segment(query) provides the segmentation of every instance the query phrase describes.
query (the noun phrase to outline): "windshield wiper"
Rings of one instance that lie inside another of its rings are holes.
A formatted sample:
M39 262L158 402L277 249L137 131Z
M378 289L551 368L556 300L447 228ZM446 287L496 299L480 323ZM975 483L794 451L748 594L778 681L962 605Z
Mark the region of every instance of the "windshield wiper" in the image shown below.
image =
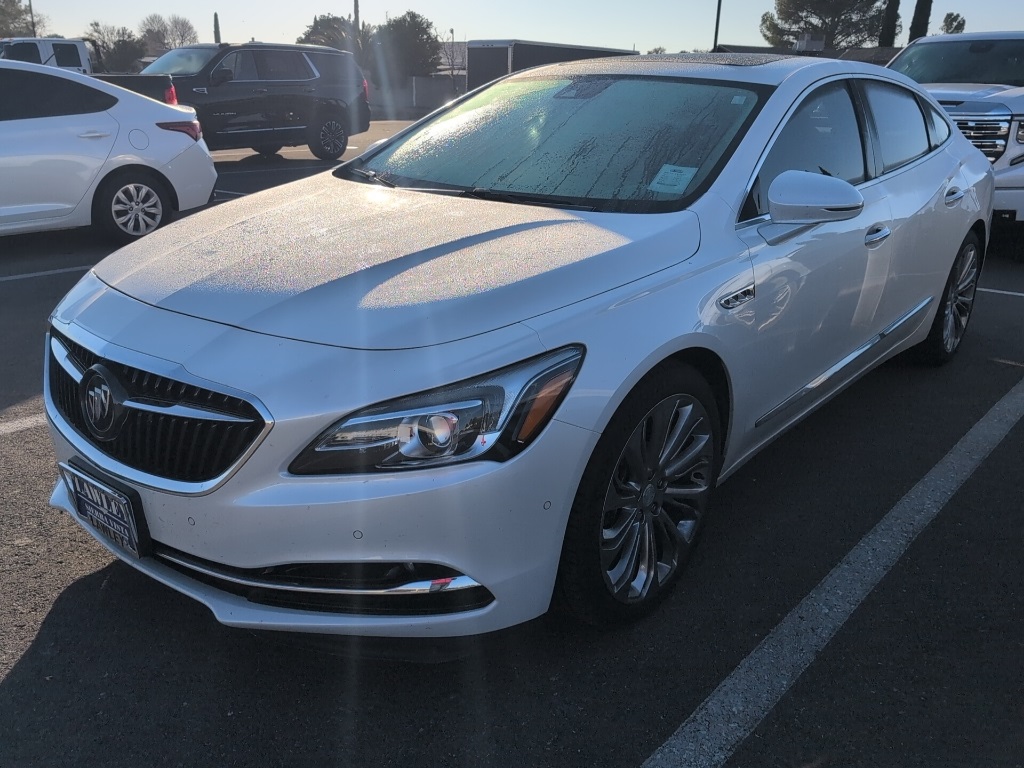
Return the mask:
M349 166L343 166L339 171L347 174L354 175L371 182L380 184L389 188L396 188L396 184L381 177L375 171L362 169Z
M460 196L471 197L486 200L510 203L536 205L587 211L596 211L595 206L576 203L570 200L547 196L542 196L496 190L478 187L463 190Z

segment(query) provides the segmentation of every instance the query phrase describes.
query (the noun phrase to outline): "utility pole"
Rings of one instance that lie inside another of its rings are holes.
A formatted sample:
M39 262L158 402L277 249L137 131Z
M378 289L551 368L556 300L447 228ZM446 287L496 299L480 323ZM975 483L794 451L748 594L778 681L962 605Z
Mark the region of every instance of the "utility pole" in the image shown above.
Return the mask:
M34 20L34 14L31 0L29 0L28 4L30 15L30 21L31 25L32 37L36 37L36 26Z
M715 26L714 39L712 50L713 53L717 49L718 45L720 22L722 4L722 0L718 0Z
M358 38L360 30L359 9L359 4L358 0L354 0L354 9L353 20L355 31Z
M214 14L214 41L217 45L221 43L221 35L219 21L219 17L216 11Z

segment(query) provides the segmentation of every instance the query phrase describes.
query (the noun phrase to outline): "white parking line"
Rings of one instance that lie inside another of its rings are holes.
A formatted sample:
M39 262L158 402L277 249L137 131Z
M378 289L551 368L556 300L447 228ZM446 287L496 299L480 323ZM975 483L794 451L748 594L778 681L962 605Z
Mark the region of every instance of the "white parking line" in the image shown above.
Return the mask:
M25 417L5 423L0 422L0 436L8 435L46 425L47 421L45 414L38 414L33 416Z
M0 282L6 282L33 278L73 272L83 272L92 268L92 265L65 268L31 273L27 273L3 277L0 277Z
M974 471L1024 415L1024 379L1002 398L913 489L888 513L715 690L644 764L642 768L695 767L709 768L722 766L787 692L855 610Z
M1008 291L993 289L982 288L978 288L977 291L981 292L997 294L1017 297L1024 298L1024 293Z

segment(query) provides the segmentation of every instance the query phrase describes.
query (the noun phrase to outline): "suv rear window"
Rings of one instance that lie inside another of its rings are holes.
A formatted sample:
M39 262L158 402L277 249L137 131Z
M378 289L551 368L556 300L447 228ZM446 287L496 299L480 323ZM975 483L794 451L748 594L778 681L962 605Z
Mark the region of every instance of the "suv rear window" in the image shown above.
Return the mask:
M337 83L342 82L348 77L355 80L354 69L345 65L351 62L348 56L341 54L318 52L306 52L307 57L318 71L322 79L327 82Z

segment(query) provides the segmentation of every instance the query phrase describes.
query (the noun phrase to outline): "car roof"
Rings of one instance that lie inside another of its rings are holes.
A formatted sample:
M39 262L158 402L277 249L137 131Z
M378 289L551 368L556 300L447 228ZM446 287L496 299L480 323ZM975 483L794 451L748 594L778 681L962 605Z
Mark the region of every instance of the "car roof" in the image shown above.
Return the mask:
M824 77L847 74L874 74L892 78L892 72L875 65L854 61L780 54L736 54L710 53L706 54L674 54L609 57L547 65L528 70L531 75L540 74L562 76L613 74L632 76L658 76L715 79L770 85L778 85L798 72L808 76Z
M311 51L338 54L350 53L327 46L295 43L268 43L257 41L248 41L241 43L199 43L182 46L179 48L202 49L217 49L258 48Z
M945 42L995 40L1019 40L1024 41L1024 31L990 31L988 32L967 32L955 34L935 35L919 38L913 41L911 45L929 44Z

